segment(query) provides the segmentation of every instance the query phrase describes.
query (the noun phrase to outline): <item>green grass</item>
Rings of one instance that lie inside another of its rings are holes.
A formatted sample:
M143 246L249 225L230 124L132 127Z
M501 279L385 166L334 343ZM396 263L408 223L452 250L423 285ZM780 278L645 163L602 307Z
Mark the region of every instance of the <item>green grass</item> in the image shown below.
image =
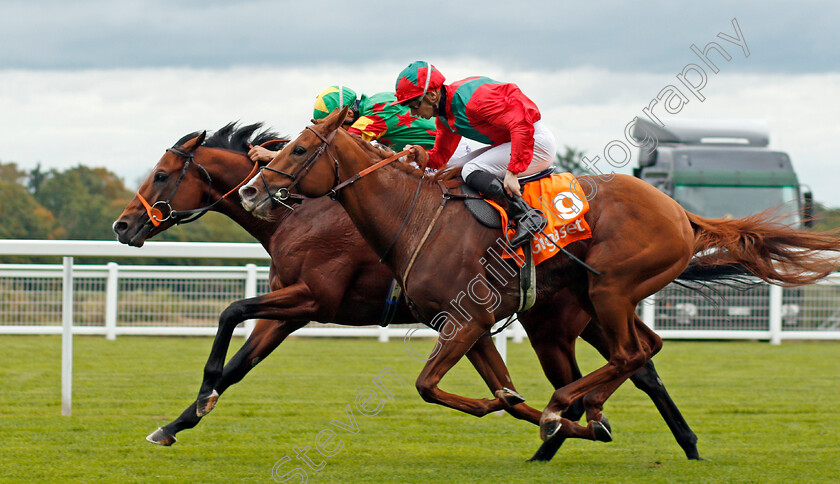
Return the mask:
M412 384L422 365L410 357L400 341L291 339L221 397L218 407L194 429L179 433L179 442L169 449L144 442L145 435L177 416L195 397L211 339L123 337L111 342L99 337L76 337L73 417L60 417L60 337L50 336L1 336L0 407L0 481L71 482L209 482L246 481L272 482L272 465L298 447L312 446L321 429L335 429L344 446L335 456L324 458L313 449L308 452L315 462L327 462L320 473L307 469L310 482L757 482L840 482L840 458L837 441L840 430L840 345L836 343L788 342L778 347L756 342L668 342L655 360L662 377L689 424L697 434L703 462L687 461L649 399L629 383L620 388L604 409L615 431L612 444L569 440L549 464L525 463L539 445L537 428L507 416L492 415L479 419L421 401ZM354 435L331 426L331 419L348 420L344 409L363 388L375 388L371 380L385 367L393 368L408 382L406 386L389 385L395 395L375 417L365 417L353 408L359 431ZM551 391L528 344L509 344L509 365L518 388L534 407L543 408ZM490 395L468 363L463 361L443 381L442 388L467 396L485 397ZM581 367L592 370L602 362L588 346L579 345ZM280 475L304 464L295 460L282 466Z

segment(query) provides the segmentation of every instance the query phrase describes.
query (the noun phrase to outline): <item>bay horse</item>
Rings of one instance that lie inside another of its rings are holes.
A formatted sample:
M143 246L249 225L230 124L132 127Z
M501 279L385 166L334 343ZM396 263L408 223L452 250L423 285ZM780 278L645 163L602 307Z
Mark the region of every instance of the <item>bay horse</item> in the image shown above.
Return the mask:
M227 312L221 319L213 349L229 344L233 328L241 321L265 314L268 319L259 319L250 337L224 368L212 387L219 395L242 378L293 332L312 320L349 325L366 325L378 320L392 275L363 240L345 212L339 205L324 198L307 200L295 210L280 208L271 222L248 215L238 201L224 196L253 174L254 165L245 154L249 146L276 140L278 135L268 132L258 133L260 124L237 127L231 122L208 138L197 132L182 137L171 149L166 151L113 226L120 242L139 247L148 239L164 231L183 219L183 214L201 214L203 206L228 216L255 237L271 255L270 276L271 294L233 304L238 310ZM636 386L649 395L689 459L699 459L695 436L667 392L650 360L631 377ZM505 386L515 389L506 368L488 336L480 338L467 355L493 392ZM216 402L203 395L176 419L147 436L149 441L163 445L174 444L177 432L194 427ZM578 308L568 292L562 291L556 296L567 300L560 313L545 316L570 322L567 327L585 326L581 337L605 355L607 348L602 330L595 322L586 325L589 316ZM567 357L543 362L543 366L554 368L548 379L557 387L581 376L574 359L574 343L566 347ZM158 225L154 225L140 197L150 205L166 199L180 211ZM537 424L541 413L523 404L506 409L516 417ZM571 339L555 331L531 342L539 345L553 337L565 343ZM394 323L416 323L403 304ZM576 421L584 412L579 400L565 416ZM534 316L522 313L522 324L528 326ZM197 167L185 170L188 160ZM330 274L330 281L322 281L323 274ZM333 243L339 236L341 243Z
M812 283L840 267L840 239L834 234L811 233L791 228L757 216L733 220L707 219L688 212L670 197L637 178L618 174L608 181L596 176L577 178L591 208L585 216L593 237L567 245L568 255L559 254L537 266L537 299L533 308L520 314L533 329L529 336L542 364L552 362L564 345L543 338L569 322L540 317L559 313L567 298L557 296L563 289L570 291L580 308L603 328L608 357L604 366L555 390L540 417L540 435L544 442L538 453L558 439L570 437L598 440L610 431L602 416L603 402L629 377L662 348L662 340L641 321L634 311L639 302L676 279L688 266L694 255L701 252L704 265L738 264L766 282L794 285ZM497 320L516 311L519 303L517 279L500 277L512 262L499 262L500 232L480 225L461 204L448 203L446 186L401 163L389 163L396 157L338 129L346 108L309 127L277 154L261 175L239 189L244 207L259 216L270 216L273 199L287 200L294 196L318 197L329 194L340 202L364 238L398 277L410 306L419 320L436 326L440 333L437 351L426 363L415 384L424 400L471 413L504 406L500 398L489 402L445 392L437 386L444 375ZM578 399L584 398L587 427L565 418L562 414ZM497 281L492 289L462 297L477 281Z

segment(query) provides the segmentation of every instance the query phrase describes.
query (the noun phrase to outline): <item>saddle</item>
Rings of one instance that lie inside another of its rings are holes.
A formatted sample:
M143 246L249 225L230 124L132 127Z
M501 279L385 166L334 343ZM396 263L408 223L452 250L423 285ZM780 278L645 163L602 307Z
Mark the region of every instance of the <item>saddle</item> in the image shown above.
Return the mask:
M520 301L519 310L526 310L533 306L536 296L536 288L535 265L530 242L524 246L524 265L520 266ZM494 229L503 229L502 217L498 210L483 199L475 198L468 198L463 201L469 211L482 225ZM553 167L532 175L519 178L520 187L522 190L527 183L551 176L554 172ZM461 187L461 194L473 197L478 197L482 195L464 183Z
M502 221L501 216L498 211L483 199L468 198L464 200L465 205L472 215L483 225L489 228L498 229L502 229ZM554 168L552 167L535 174L519 178L520 187L523 188L527 183L551 176L554 172ZM461 193L465 195L479 197L482 195L464 183L461 187Z

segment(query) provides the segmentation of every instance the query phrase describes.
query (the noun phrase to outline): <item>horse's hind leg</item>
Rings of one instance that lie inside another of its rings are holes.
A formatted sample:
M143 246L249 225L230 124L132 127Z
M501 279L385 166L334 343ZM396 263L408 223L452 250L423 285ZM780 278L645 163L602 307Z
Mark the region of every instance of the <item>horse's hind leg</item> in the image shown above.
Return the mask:
M574 401L607 384L607 395L641 366L652 356L655 350L651 344L643 344L639 339L633 326L635 318L634 306L629 299L615 296L615 291L589 290L599 321L612 321L614 338L610 345L610 355L607 364L578 380L556 390L544 412L541 422L541 434L549 438L553 438L553 432L560 417L560 413L569 407ZM589 426L595 433L598 425L591 422ZM655 334L652 335L655 339L661 342Z
M219 393L218 387L223 371L225 359L234 328L240 323L249 319L265 319L307 321L313 319L317 311L318 301L313 298L308 286L303 282L298 282L285 288L257 297L236 301L227 307L220 316L219 325L204 371L204 376L198 398L197 416L202 416L211 410Z
M669 395L654 366L650 359L646 364L635 373L631 378L636 387L648 394L665 421L678 443L685 453L688 459L701 460L697 446L698 439Z
M238 382L259 362L267 356L290 334L304 325L304 323L283 321L259 320L249 338L225 366L217 388L220 395L229 387ZM195 427L201 419L197 413L198 402L194 401L178 418L147 436L147 441L163 445L172 445L176 440L176 434L183 430Z
M516 391L515 387L506 366L489 335L485 334L477 341L466 355L490 389L494 394L506 388ZM516 418L538 425L541 412L523 403L519 403L505 410Z
M590 316L582 310L575 300L565 290L554 297L551 304L535 308L530 311L519 314L519 319L529 336L529 341L537 355L546 376L556 390L580 378L581 374L575 359L575 343L579 330L588 323ZM529 461L548 461L555 455L567 437L583 438L593 441L596 437L591 430L576 423L584 413L582 400L578 399L562 412L559 419L552 423L553 429L557 434L548 445L543 446Z
M684 451L688 459L700 459L696 444L697 437L691 429L670 396L655 368L652 360L648 360L645 365L638 369L630 378L634 385L649 396L671 431L679 445ZM604 357L608 358L607 344L604 338L603 330L596 320L592 320L582 333L581 338L598 350ZM636 325L642 333L648 331L647 326L639 326L644 324L640 319L636 318Z

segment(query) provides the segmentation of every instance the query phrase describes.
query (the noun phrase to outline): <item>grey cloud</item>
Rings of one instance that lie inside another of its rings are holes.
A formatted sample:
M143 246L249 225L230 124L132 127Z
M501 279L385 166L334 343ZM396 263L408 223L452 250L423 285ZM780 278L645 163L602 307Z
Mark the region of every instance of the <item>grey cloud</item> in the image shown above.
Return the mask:
M325 63L351 64L368 61L408 62L416 58L473 57L520 69L551 70L590 66L623 72L671 72L694 60L688 46L716 41L738 53L738 48L715 37L720 32L732 34L731 18L738 18L752 56L738 68L745 72L838 72L840 67L836 22L840 17L840 3L831 1L769 2L728 2L721 0L685 3L668 1L632 2L621 1L587 2L530 1L406 2L371 0L361 5L339 0L300 2L240 1L135 1L25 2L16 0L0 3L0 45L9 46L0 51L0 69L58 69L179 66L202 67L313 65Z

